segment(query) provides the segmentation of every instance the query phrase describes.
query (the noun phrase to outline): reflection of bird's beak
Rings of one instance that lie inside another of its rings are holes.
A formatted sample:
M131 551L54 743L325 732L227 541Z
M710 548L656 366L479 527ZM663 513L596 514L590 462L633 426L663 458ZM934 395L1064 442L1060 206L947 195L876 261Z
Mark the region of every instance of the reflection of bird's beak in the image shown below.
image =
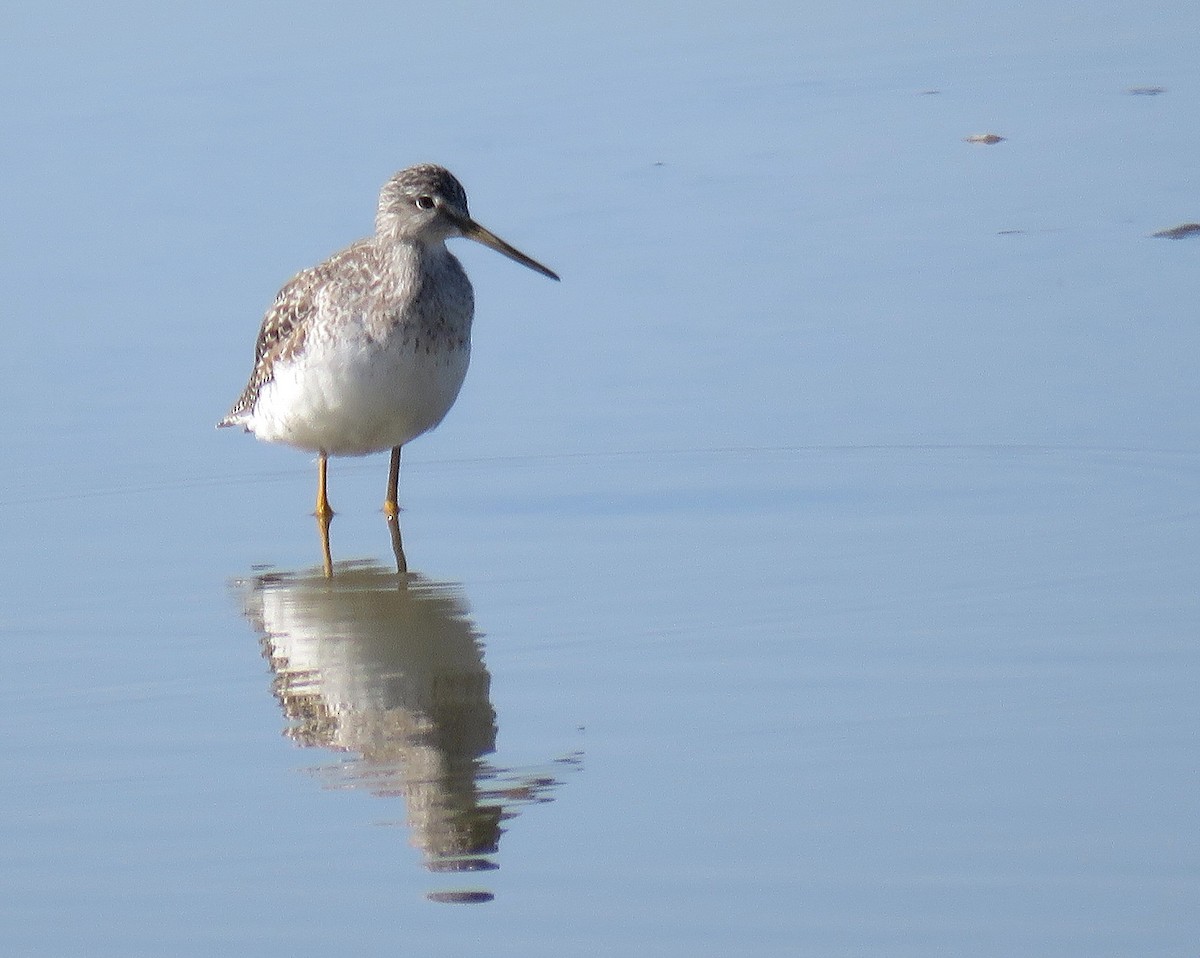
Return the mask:
M557 281L561 278L554 272L518 250L479 224L469 217L454 215L453 220L464 237L474 240L543 275Z

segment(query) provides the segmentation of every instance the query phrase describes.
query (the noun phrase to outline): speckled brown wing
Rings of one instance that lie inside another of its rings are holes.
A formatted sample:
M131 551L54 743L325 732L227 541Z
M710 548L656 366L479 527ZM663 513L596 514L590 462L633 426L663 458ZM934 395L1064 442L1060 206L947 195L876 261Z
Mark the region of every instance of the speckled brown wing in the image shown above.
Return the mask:
M312 315L316 307L316 295L325 284L337 280L348 264L361 257L369 241L361 241L335 255L321 264L301 271L282 288L264 318L256 343L254 368L246 387L226 416L217 425L223 427L242 425L255 404L262 388L272 380L276 363L302 353L307 332L311 327Z

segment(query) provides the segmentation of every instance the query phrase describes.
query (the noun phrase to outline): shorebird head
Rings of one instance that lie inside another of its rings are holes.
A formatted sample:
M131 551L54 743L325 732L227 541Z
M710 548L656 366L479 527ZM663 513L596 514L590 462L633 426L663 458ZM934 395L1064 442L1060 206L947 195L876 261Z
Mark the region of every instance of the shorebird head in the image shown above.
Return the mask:
M377 236L403 241L422 243L439 243L449 238L461 236L481 243L525 266L555 280L560 279L554 272L521 252L473 220L469 214L466 193L459 181L445 168L430 163L407 168L397 173L386 183L381 191L376 219Z

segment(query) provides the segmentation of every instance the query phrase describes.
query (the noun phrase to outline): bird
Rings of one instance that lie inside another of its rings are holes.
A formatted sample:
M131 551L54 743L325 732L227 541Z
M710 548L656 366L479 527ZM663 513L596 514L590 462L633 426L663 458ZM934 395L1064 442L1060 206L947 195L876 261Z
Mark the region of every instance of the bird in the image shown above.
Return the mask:
M557 282L560 276L478 224L470 215L465 190L457 178L441 165L419 164L396 172L380 189L374 232L293 277L280 290L264 318L257 337L253 369L246 386L217 428L240 426L259 440L289 445L318 454L316 515L322 526L326 573L331 574L327 530L332 513L327 494L328 457L358 456L392 450L383 511L391 522L398 516L397 490L401 447L437 426L455 403L469 366L474 290L460 262L446 247L446 239L461 237L474 240Z

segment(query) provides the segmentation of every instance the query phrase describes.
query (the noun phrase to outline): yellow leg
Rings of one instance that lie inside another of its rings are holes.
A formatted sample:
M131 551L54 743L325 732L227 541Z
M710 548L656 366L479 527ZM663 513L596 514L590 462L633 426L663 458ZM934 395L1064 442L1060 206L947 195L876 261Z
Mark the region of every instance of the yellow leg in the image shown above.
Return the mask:
M327 497L327 473L328 457L322 451L319 455L318 464L318 484L315 515L319 518L332 517L333 513Z
M389 515L386 520L391 538L398 574L405 576L408 571L407 562L403 547L398 516Z
M327 477L328 457L323 451L319 454L318 465L318 484L315 514L317 518L322 547L323 565L323 570L325 578L331 578L333 573L331 550L329 536L329 530L333 512L329 504L327 494Z
M333 570L329 532L332 517L331 513L317 516L318 525L322 548L323 566L323 573L325 578L332 578Z
M399 511L397 490L398 486L401 446L395 446L391 452L387 490L383 507L384 514L390 519L395 519L398 515Z

